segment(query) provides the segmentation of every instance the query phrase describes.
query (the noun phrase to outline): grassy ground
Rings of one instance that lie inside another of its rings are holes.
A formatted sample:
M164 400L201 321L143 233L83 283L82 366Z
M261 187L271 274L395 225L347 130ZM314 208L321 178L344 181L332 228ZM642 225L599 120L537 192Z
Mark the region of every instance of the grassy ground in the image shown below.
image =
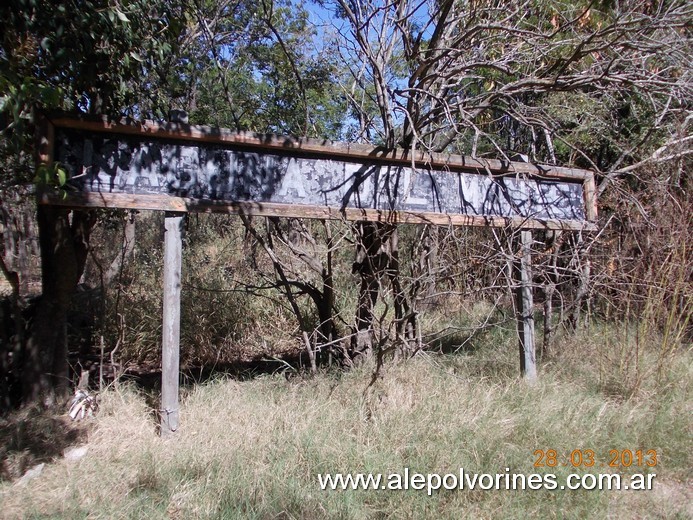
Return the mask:
M516 346L512 334L490 333L473 353L451 355L427 354L388 368L372 387L370 367L308 379L303 377L264 376L242 382L221 379L186 389L181 412L182 426L174 439L157 438L149 397L127 386L103 394L100 412L88 425L87 456L73 463L57 456L38 477L26 483L0 483L0 516L7 518L300 518L691 518L693 501L691 465L691 393L693 354L679 349L660 370L647 370L658 363L656 343L639 351L637 362L624 360L609 340L610 330L597 328L557 342L557 357L543 364L538 385L531 386L516 378ZM594 450L599 469L577 471L607 472L609 450L656 450L659 458L656 468L621 468L624 474L656 472L653 491L439 491L428 497L425 491L320 491L316 475L325 472L390 472L457 473L462 466L468 472L556 473L561 478L574 470L567 467L536 469L534 450L556 449L560 455L587 448Z

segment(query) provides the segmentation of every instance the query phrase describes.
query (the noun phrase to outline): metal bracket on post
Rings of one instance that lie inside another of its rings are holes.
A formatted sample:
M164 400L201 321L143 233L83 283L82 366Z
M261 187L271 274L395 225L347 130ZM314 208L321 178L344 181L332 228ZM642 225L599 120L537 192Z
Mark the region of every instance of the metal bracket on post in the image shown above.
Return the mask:
M180 306L182 263L182 234L184 213L165 212L164 266L162 353L162 386L160 420L160 430L162 436L170 435L178 429L179 423L179 374L180 352Z
M519 340L520 364L521 375L529 381L535 381L537 376L533 308L533 302L531 262L532 231L528 230L520 230L519 257L515 262L515 290L517 325Z

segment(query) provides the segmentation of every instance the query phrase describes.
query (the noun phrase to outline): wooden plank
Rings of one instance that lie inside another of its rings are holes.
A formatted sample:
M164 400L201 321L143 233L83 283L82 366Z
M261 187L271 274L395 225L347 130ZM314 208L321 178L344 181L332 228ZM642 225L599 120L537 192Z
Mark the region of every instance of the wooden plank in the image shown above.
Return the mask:
M179 371L180 349L180 306L182 263L182 230L184 215L180 213L166 213L165 220L164 263L162 351L162 386L160 420L160 430L162 436L167 436L177 431L179 424Z
M596 183L593 175L585 180L584 187L585 206L587 219L592 222L596 222L598 218L597 196Z
M110 133L135 136L232 145L274 151L278 150L297 152L339 159L378 161L393 164L401 164L479 173L500 174L524 174L539 177L584 181L593 177L593 172L589 170L523 162L507 161L406 149L388 149L361 144L333 142L333 141L262 134L247 132L235 132L227 129L176 123L167 123L161 124L150 121L141 122L115 121L103 118L77 118L73 116L55 115L50 118L55 127L101 133Z
M520 233L519 248L519 257L515 263L515 281L517 324L519 340L520 366L521 375L528 380L533 381L537 379L533 307L533 301L531 263L532 231L523 229Z
M133 194L94 192L73 192L43 191L39 196L39 203L77 208L116 208L142 210L236 214L259 216L288 217L356 221L360 220L406 224L428 224L445 226L500 227L512 227L530 229L544 229L574 231L594 231L598 227L593 223L579 220L567 221L496 217L418 212L403 212L380 210L349 208L342 209L329 207L274 203L207 201L161 195Z

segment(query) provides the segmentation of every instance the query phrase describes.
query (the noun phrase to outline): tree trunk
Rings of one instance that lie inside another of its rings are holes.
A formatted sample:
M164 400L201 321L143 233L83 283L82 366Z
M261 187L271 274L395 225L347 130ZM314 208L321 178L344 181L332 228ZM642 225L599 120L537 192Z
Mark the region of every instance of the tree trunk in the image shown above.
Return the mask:
M436 281L435 270L438 265L438 231L436 227L427 225L421 234L419 244L417 244L418 254L418 263L417 270L415 274L415 285L414 292L417 296L413 299L416 303L418 308L423 310L435 308L436 304Z
M70 301L83 271L88 251L88 238L95 221L91 212L67 210L63 208L40 205L37 210L42 266L42 294L37 304L25 347L23 379L23 399L25 403L40 402L51 406L67 393L69 380L68 349L66 338L66 323Z
M374 350L373 312L380 292L383 276L387 277L392 286L394 298L396 340L400 354L405 354L411 350L411 341L417 337L415 314L401 283L398 256L398 236L397 227L393 225L369 222L359 222L358 229L359 240L356 259L353 265L353 272L359 272L361 280L354 335L352 339L352 356L355 360L370 357Z
M3 329L0 333L0 410L7 410L21 403L21 378L22 371L21 358L25 342L25 318L23 312L25 300L28 295L31 276L31 257L39 254L36 239L37 233L35 217L35 208L30 191L18 186L3 193L0 199L0 230L2 234L0 241L0 271L12 290L11 296L3 301L0 313L0 325Z
M351 271L359 274L361 279L354 334L352 338L351 353L353 360L357 362L372 356L374 348L373 325L373 311L380 292L380 277L387 265L386 253L383 249L384 236L386 232L383 225L370 222L359 222L356 229L358 238L356 258Z
M388 273L393 289L396 326L396 332L397 336L396 341L396 356L399 358L405 358L410 357L416 352L417 346L417 326L416 313L412 307L408 298L401 285L398 265L396 270L389 270Z
M333 244L331 234L328 227L328 250L327 254L326 265L322 273L322 297L317 305L320 322L319 330L322 337L322 343L330 345L328 353L330 361L334 354L339 355L338 351L333 347L332 341L339 336L333 311L335 303L334 281L332 263L333 265Z
M356 315L356 328L355 335L352 340L352 357L357 360L371 357L373 352L373 312L379 293L379 278L368 261L361 269L360 273L361 277L361 281L358 304Z
M581 324L581 315L583 310L587 311L584 317L584 325L587 326L589 322L589 314L588 310L591 287L591 263L585 251L585 246L582 235L578 235L575 246L576 250L574 254L577 259L577 268L578 284L570 318L570 323L573 330L577 330Z

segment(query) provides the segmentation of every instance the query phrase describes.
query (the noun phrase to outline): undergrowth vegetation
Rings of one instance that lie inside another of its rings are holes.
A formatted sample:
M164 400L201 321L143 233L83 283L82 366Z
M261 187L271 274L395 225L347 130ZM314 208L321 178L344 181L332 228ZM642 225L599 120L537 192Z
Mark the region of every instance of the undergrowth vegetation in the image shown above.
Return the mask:
M636 388L617 353L623 334L618 328L601 325L559 339L555 355L542 366L540 382L532 385L517 379L515 334L497 327L473 338L473 348L453 354L425 352L407 361L388 365L372 384L372 366L366 365L350 371L325 371L313 378L287 371L240 381L221 377L186 389L182 405L182 427L172 439L157 437L150 395L128 384L117 384L102 394L99 414L88 422L88 453L76 463L58 457L36 478L26 483L0 485L2 516L8 518L492 518L511 516L515 518L686 518L691 516L691 463L690 446L693 367L691 351L678 347L661 370L641 370ZM425 474L466 472L491 473L556 473L559 479L573 472L656 473L653 491L436 491L429 498L425 491L342 490L320 491L318 473L402 473L405 468ZM535 468L536 451L550 448L565 456L573 450L594 449L598 468ZM657 450L657 467L606 468L610 450ZM659 344L653 338L642 346L641 366L657 366Z
M534 385L518 378L516 317L508 275L512 237L505 230L439 229L424 237L437 245L422 256L423 231L411 225L399 229L400 278L417 314L419 348L398 359L389 354L382 366L372 358L360 366L321 363L316 375L309 375L300 332L320 331L321 323L315 302L306 291L296 290L297 313L282 293L272 259L257 237L275 238L272 252L282 257L283 266L303 288L322 289L320 276L294 252L300 247L329 270L334 297L331 310L338 340L349 341L359 300L359 276L353 268L355 241L351 224L255 221L255 236L235 218L200 215L187 220L182 286L181 361L191 384L183 389L180 430L170 439L161 439L156 432L159 389L127 383L125 375L155 373L160 365L161 215L138 214L135 247L125 245L121 213L112 213L98 226L82 290L77 296L73 316L84 315L86 326L73 322L74 330L87 331L76 368L90 368L92 390L105 381L97 414L75 428L66 417L27 408L0 418L0 511L7 518L496 518L691 518L691 388L692 378L690 256L685 233L671 223L667 247L648 250L637 260L626 256L626 242L616 250L595 246L587 263L567 247L560 259L551 252L549 234L535 233L535 311L540 379ZM423 473L555 473L559 481L571 473L657 473L652 491L494 491L470 490L442 491L320 490L318 473L402 473L406 470ZM397 341L393 283L384 281L373 309L373 333L381 353ZM536 468L537 450L556 450L565 464L573 450L593 450L598 467ZM608 467L612 450L656 451L657 466ZM63 457L74 444L86 445L87 455L76 461ZM116 278L102 283L118 255L124 256ZM240 378L223 374L222 368L245 366ZM43 472L31 480L20 477L44 462ZM591 268L589 288L580 278L583 266ZM546 295L553 283L558 288L552 299ZM553 314L547 313L546 301L554 303Z
M132 385L119 376L135 370L157 370L160 340L161 216L138 216L137 243L115 281L98 292L100 304L92 330L106 338L102 358L116 362L115 378L101 394L98 414L75 429L63 418L27 409L2 419L2 515L9 518L416 518L689 518L692 514L690 451L693 353L690 348L690 288L685 241L671 247L662 268L646 272L643 262L620 278L610 272L612 256L593 253L594 287L576 322L570 323L571 301L562 299L555 313L550 347L538 336L540 378L534 385L518 378L515 314L505 274L507 256L493 248L505 239L486 230L442 230L437 237L439 262L428 278L416 278L418 230L403 226L400 235L402 277L410 288L419 283L418 320L422 349L409 359L390 360L378 367L373 360L349 369L325 363L314 376L289 357L300 352L300 331L321 326L308 295L298 295L302 324L277 289L275 272L267 254L236 220L204 216L188 219L184 255L181 352L184 367L206 367L205 374L235 362L270 361L259 370L251 368L240 377L202 374L183 390L180 430L169 440L157 435L158 390ZM428 496L425 490L320 490L318 473L400 473L409 472L514 474L555 473L560 483L571 473L656 474L652 491L527 490L523 491L439 490ZM349 268L354 249L347 223L334 223L334 315L340 334L348 336L358 300L358 276ZM111 259L123 250L117 216L110 241L97 237L104 247L94 252L85 280L94 288ZM373 310L376 337L392 340L392 288L386 283ZM655 451L658 465L608 467L613 450ZM596 467L571 467L569 457L574 450L593 450ZM556 450L560 460L557 468L536 468L537 450ZM316 286L320 282L294 258L285 264ZM75 443L87 446L87 455L76 461L61 456ZM40 461L48 464L33 480L16 479ZM579 279L567 277L562 292L579 287ZM537 330L546 329L537 305ZM324 260L325 250L315 245L314 256ZM425 290L432 278L434 291Z

